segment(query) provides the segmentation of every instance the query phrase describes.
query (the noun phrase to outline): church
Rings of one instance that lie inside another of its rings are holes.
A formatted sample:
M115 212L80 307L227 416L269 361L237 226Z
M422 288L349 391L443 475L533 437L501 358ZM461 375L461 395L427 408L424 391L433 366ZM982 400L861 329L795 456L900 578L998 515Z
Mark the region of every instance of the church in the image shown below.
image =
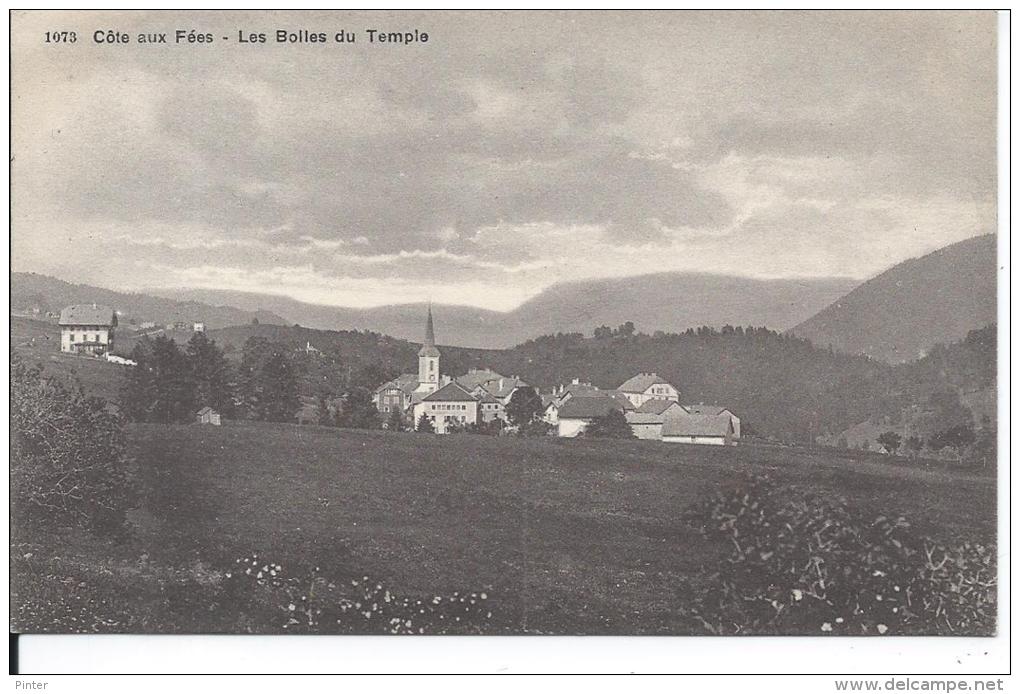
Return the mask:
M378 387L373 394L373 401L385 420L395 411L399 411L407 423L416 425L423 414L428 417L437 433L447 433L452 429L506 419L505 407L516 388L528 385L518 377L507 377L488 369L473 369L457 379L442 374L440 366L441 354L435 343L434 321L430 305L426 317L425 336L418 354L418 373L404 373Z

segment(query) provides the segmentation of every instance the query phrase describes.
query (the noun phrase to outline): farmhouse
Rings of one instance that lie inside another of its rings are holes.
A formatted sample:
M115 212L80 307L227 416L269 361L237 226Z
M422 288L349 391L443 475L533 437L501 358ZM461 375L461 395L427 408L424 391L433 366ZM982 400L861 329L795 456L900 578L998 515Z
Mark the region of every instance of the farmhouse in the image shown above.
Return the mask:
M653 399L646 402L634 410L625 412L626 419L637 438L647 440L662 440L662 426L667 416L686 414L686 409L675 400Z
M556 418L557 436L570 438L582 435L595 419L606 417L613 410L623 411L623 405L616 399L603 392L585 395L577 395L569 398L558 407Z
M67 353L100 356L112 351L114 344L114 334L117 323L117 314L112 308L94 304L74 305L65 308L60 312L59 324L61 328L61 351Z
M666 442L717 445L733 445L735 437L731 420L727 417L686 413L684 416L671 416L666 418L662 425L662 441Z
M679 401L680 397L679 390L674 386L654 373L640 373L621 384L616 390L622 393L632 402L635 407L639 407L649 400L659 399Z

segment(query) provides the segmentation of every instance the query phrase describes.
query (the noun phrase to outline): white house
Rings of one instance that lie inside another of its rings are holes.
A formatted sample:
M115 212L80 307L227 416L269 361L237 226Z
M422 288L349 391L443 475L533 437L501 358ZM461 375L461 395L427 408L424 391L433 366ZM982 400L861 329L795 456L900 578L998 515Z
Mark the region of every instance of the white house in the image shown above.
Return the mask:
M473 394L454 381L431 393L427 394L413 406L413 419L415 427L424 414L433 424L435 433L440 434L448 433L451 427L472 425L478 422L481 403Z
M624 382L616 390L624 394L636 408L648 401L655 399L679 401L680 397L679 389L654 373L641 373Z
M100 356L112 351L114 344L114 335L117 324L117 317L114 309L94 304L68 306L61 311L59 321L61 332L61 351L67 353Z

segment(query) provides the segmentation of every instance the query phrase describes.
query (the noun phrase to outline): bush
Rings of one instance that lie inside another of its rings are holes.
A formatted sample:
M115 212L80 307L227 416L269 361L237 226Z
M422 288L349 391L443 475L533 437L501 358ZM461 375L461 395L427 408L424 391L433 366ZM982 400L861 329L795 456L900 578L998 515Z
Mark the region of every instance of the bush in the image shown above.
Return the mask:
M94 529L109 529L122 524L132 496L124 451L125 442L119 417L110 411L104 400L85 396L80 390L70 390L54 380L43 376L38 368L26 366L12 353L11 362L11 483L13 516L23 529L41 523L63 526L73 525Z
M869 521L854 515L843 500L834 501L794 488L779 488L760 476L733 490L721 492L689 513L686 519L699 527L707 538L724 542L728 550L703 588L697 593L688 616L708 632L718 634L957 634L974 635L995 633L996 573L993 548L967 543L950 547L914 533L905 519L880 516Z

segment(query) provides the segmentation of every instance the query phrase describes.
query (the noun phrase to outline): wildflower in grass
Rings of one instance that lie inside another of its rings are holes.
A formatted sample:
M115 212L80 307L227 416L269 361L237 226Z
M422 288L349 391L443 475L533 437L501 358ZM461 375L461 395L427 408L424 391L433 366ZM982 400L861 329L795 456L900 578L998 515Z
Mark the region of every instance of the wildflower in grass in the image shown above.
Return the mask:
M288 606L288 610L291 611L295 611L296 607L294 603L290 603Z
M888 631L888 627L884 624L878 624L877 627L879 634L883 635Z
M821 625L821 631L824 632L831 632L832 630L832 625L828 622L826 622Z
M792 592L793 598L795 601L799 601L803 599L803 594L801 590L799 589L794 589Z

